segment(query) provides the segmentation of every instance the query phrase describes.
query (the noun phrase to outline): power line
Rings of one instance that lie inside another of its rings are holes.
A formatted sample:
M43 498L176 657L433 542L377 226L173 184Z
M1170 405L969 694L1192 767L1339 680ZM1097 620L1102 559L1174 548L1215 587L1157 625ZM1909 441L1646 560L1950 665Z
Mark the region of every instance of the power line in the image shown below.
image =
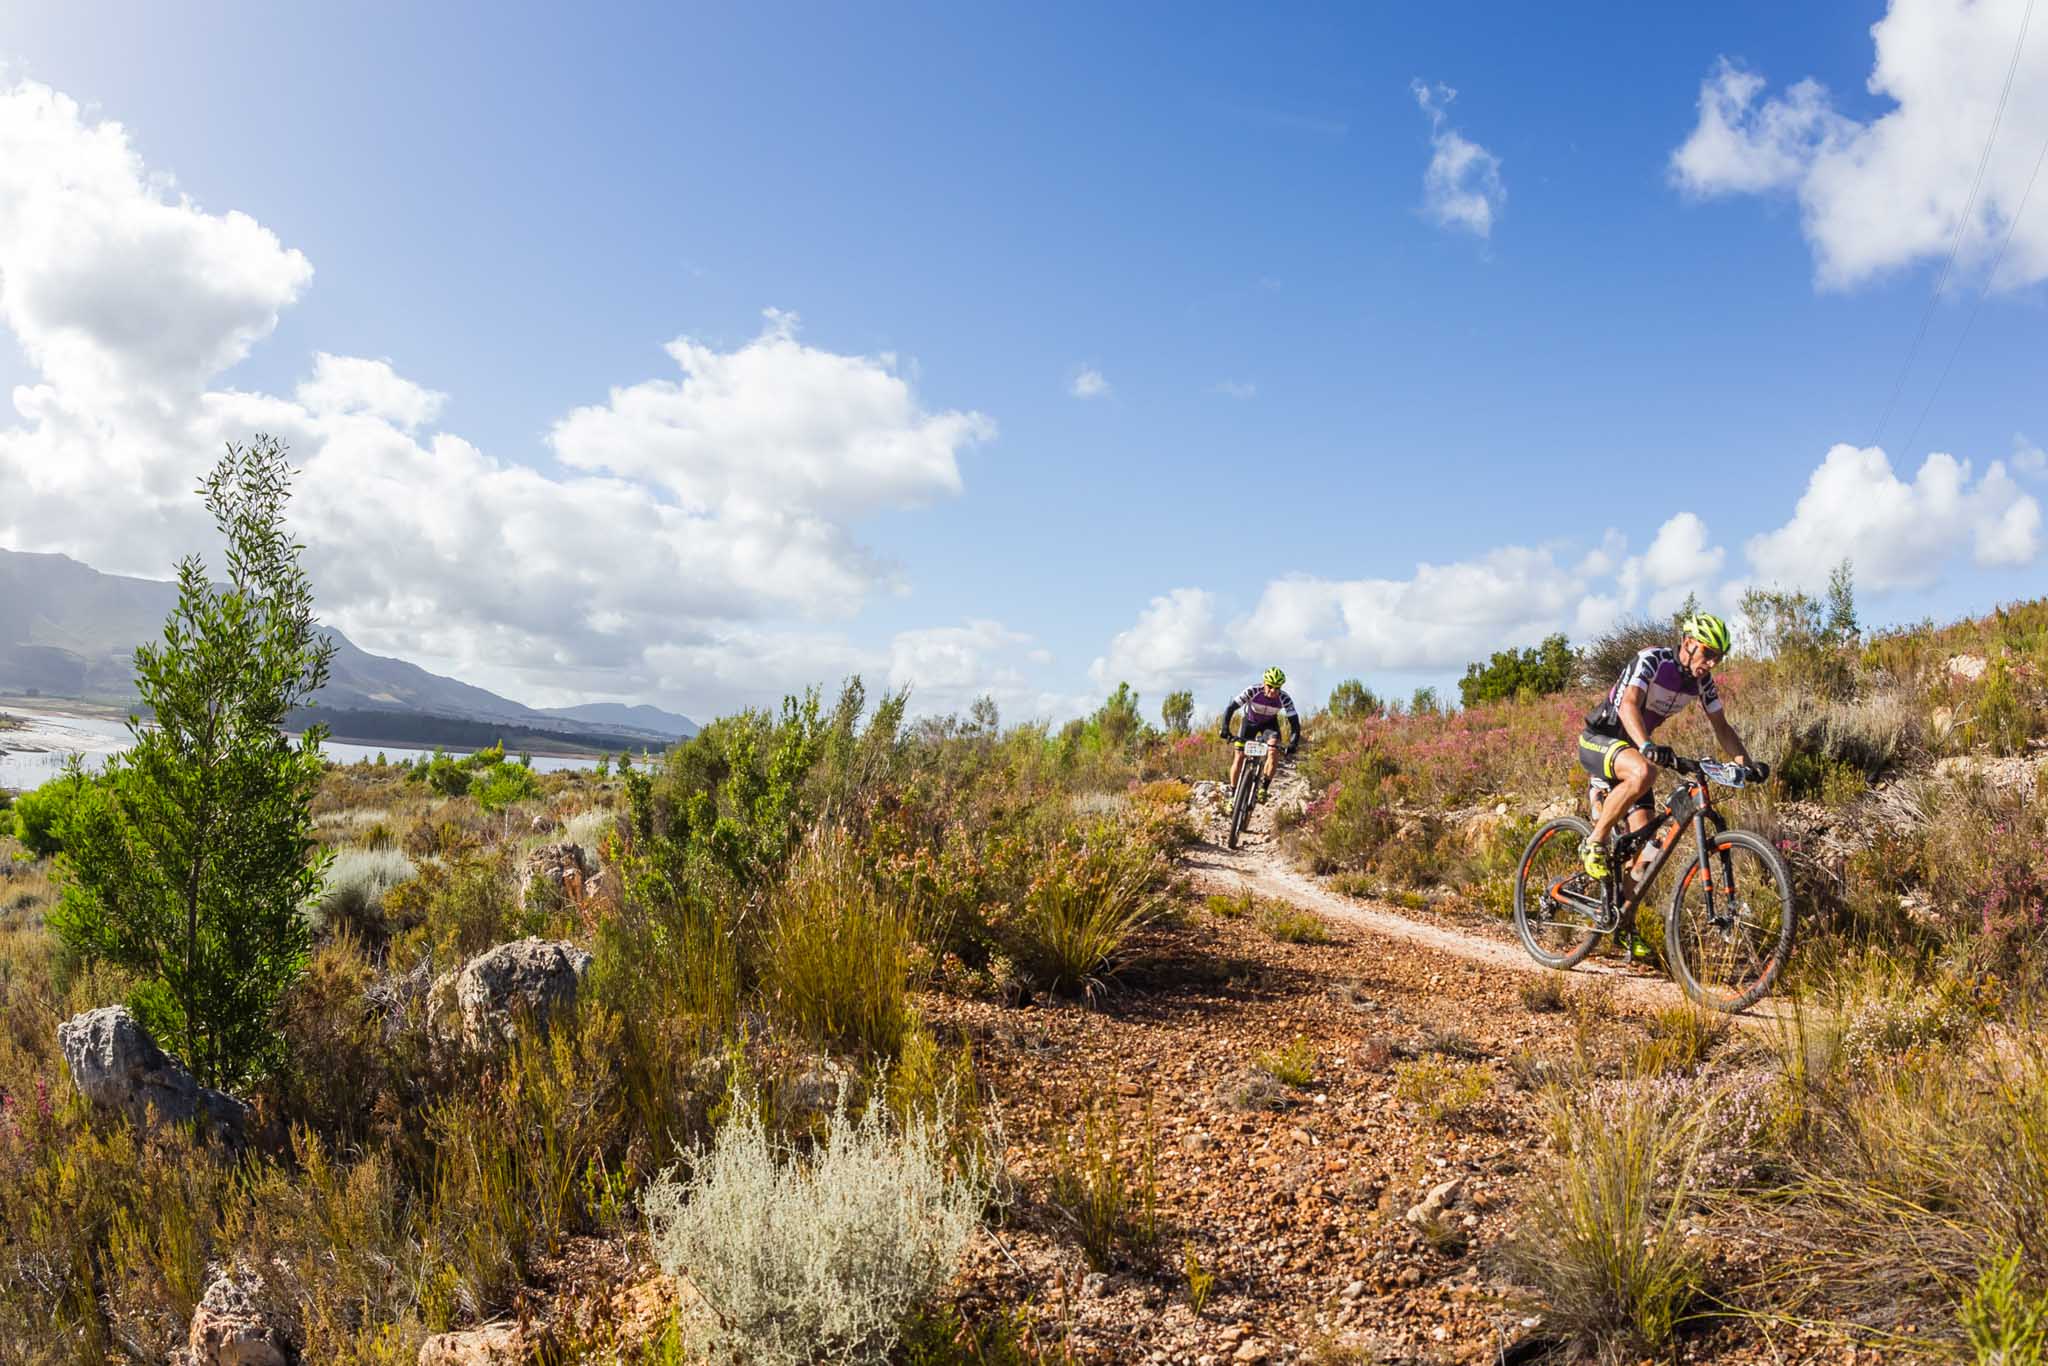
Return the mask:
M1912 343L1868 445L1877 446L1892 413L1928 328L1935 307L1944 290L1959 254L1960 246L1970 222L2007 104L2036 1L2028 0L1993 120L1966 203L1958 220L1947 259L1925 307Z
M1902 452L1910 451L1914 440L1929 414L1942 387L1962 349L1977 316L1994 285L2005 254L2021 220L2044 162L2048 162L2048 139L2045 139L2026 187L2009 223L2006 233L1993 259L1984 284L1949 357L1912 430L1902 448Z

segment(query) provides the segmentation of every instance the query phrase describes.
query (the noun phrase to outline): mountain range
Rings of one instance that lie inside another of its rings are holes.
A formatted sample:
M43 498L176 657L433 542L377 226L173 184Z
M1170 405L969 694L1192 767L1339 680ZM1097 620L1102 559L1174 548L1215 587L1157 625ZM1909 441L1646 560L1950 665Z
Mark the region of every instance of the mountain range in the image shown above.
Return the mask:
M329 628L336 647L329 680L300 721L324 721L337 739L415 745L482 746L502 738L511 748L557 746L584 749L660 747L699 730L691 718L647 705L601 702L552 709L532 708L460 680L437 675L404 660L368 653ZM138 644L157 638L178 594L175 583L107 574L60 554L37 554L0 549L0 693L125 703L134 701L132 657Z

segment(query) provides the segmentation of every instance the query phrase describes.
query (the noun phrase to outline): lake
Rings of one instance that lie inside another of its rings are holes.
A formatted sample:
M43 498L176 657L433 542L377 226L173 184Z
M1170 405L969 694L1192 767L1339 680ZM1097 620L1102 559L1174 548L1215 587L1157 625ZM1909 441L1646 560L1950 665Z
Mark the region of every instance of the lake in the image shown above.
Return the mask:
M24 730L0 730L0 788L31 789L60 774L68 758L75 754L88 769L98 769L113 755L124 751L131 741L124 721L105 717L39 712L9 705L5 714L26 723ZM370 746L331 741L322 745L322 753L334 763L349 763L372 760L381 752L392 762L412 761L433 751L395 746ZM531 766L541 772L594 767L595 757L535 756ZM458 757L470 751L452 748L447 752Z

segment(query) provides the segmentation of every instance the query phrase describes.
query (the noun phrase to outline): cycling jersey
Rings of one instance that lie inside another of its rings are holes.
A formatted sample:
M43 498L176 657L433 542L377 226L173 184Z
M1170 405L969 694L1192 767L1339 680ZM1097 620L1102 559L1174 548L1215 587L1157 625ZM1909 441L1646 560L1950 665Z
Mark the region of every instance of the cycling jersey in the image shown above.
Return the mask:
M1718 714L1723 708L1712 678L1697 679L1679 663L1676 652L1668 647L1654 647L1643 650L1627 665L1609 693L1585 718L1589 733L1623 739L1628 738L1620 717L1620 702L1627 688L1640 687L1645 692L1641 705L1647 730L1651 735L1662 722L1679 713L1697 697L1705 713Z
M1232 714L1241 709L1244 713L1241 731L1243 738L1265 731L1279 732L1280 718L1284 715L1293 726L1296 736L1300 734L1300 721L1294 704L1286 691L1276 689L1269 695L1261 685L1255 685L1242 692L1226 709L1223 725L1228 726Z

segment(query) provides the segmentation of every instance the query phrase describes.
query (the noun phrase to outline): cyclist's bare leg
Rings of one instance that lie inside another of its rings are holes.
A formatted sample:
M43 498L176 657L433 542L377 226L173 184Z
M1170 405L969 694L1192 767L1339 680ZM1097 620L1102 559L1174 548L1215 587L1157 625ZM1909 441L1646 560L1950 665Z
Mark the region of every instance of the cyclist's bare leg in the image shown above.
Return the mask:
M1277 740L1270 744L1264 760L1263 771L1264 782L1269 786L1277 770L1277 760L1279 756Z
M1230 779L1227 788L1227 792L1235 792L1245 760L1244 754L1241 748L1234 747Z
M1591 838L1596 845L1603 844L1615 823L1626 814L1630 821L1630 830L1638 829L1649 817L1634 809L1637 802L1650 792L1653 781L1653 768L1640 752L1632 748L1623 748L1614 755L1615 782L1603 801L1594 823Z

